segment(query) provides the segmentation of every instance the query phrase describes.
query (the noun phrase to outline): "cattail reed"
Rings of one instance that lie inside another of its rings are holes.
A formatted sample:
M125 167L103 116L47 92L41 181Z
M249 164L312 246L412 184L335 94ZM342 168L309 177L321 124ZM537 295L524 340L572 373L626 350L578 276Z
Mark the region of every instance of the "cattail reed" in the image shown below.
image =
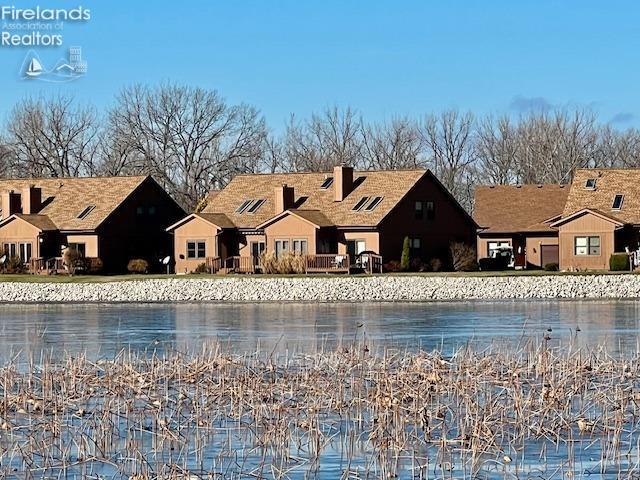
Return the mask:
M62 477L151 479L218 478L436 478L580 477L605 474L614 477L640 476L640 357L611 356L602 348L586 351L568 347L551 348L548 341L515 347L494 346L478 352L467 346L446 358L440 352L379 350L360 342L332 351L298 354L251 353L236 354L220 344L209 345L194 353L121 352L113 358L94 361L84 354L57 359L50 354L22 362L18 357L0 369L0 476L23 478Z

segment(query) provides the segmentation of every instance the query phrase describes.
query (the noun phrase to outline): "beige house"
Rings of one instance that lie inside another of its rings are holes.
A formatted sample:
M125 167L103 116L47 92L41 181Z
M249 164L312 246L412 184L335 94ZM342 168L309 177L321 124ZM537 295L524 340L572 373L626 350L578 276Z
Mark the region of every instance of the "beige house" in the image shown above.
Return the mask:
M479 226L477 241L477 253L479 259L493 256L495 250L505 246L513 249L515 268L541 268L550 263L559 263L559 242L557 230L551 224L561 216L569 193L569 186L554 184L546 185L511 185L477 186L475 192L475 200L474 217Z
M4 179L0 181L0 239L5 261L10 257L18 258L34 272L62 269L61 258L66 249L75 249L85 258L100 258L106 272L125 272L128 261L133 258L147 259L154 267L158 262L158 258L171 254L171 241L164 229L166 222L184 216L184 211L153 178L146 176L117 177Z
M560 248L559 257L561 270L608 270L611 255L615 252L636 252L640 246L640 169L581 169L576 171L561 218L551 225L559 231Z
M205 264L216 270L231 265L238 271L255 271L262 252L272 252L278 255L288 252L303 255L308 259L308 271L346 270L357 262L366 269L380 268L382 262L400 259L404 238L409 236L412 256L421 259L440 258L446 262L450 241L474 242L476 224L429 170L379 171L354 171L351 167L338 166L330 173L294 173L238 175L222 190L211 195L203 212L189 215L169 227L174 236L176 271L188 273Z

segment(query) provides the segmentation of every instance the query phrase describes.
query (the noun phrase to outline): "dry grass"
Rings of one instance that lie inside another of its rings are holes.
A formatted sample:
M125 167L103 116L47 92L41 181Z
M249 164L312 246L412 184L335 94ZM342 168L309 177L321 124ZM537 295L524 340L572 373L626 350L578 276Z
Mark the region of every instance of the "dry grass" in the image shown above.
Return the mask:
M640 358L615 359L602 350L588 352L529 345L517 350L496 347L480 353L465 349L446 359L437 352L379 352L375 356L363 342L338 351L278 356L271 352L235 356L214 345L193 354L173 353L165 355L120 353L115 359L93 362L83 356L56 361L44 358L23 365L13 362L0 370L0 476L15 476L19 471L26 478L77 475L87 478L313 478L322 475L326 478L527 478L576 477L588 472L628 478L639 474ZM334 466L336 475L325 473Z

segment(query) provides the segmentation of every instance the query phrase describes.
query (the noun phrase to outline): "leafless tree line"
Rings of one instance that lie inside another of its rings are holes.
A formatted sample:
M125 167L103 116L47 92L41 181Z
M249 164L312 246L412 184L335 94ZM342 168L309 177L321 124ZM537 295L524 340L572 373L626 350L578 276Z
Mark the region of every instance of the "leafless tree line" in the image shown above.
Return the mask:
M0 176L61 176L152 174L187 208L192 208L209 190L222 187L238 173L287 171L327 171L337 164L346 163L362 169L430 168L467 209L472 209L473 187L478 184L541 183L569 183L577 167L640 167L640 130L620 131L600 122L590 110L580 109L533 112L515 119L507 115L476 118L472 113L451 110L418 118L397 117L385 122L367 122L353 109L329 108L306 119L290 118L281 134L274 135L257 109L247 104L230 105L216 91L171 84L155 86L134 85L123 89L105 113L65 96L25 98L14 106L0 134Z

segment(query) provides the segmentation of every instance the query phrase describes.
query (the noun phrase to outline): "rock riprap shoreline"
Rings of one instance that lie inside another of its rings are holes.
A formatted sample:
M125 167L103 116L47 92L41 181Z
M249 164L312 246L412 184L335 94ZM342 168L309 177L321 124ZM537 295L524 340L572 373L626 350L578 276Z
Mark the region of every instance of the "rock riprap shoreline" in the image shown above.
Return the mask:
M567 275L563 276L521 276L499 277L424 276L324 277L264 277L254 276L213 279L155 279L93 283L68 283L42 282L34 283L0 282L0 302L20 303L27 302L190 302L194 301L227 302L325 301L330 302L463 300L468 299L542 299L601 298L640 298L640 275Z

